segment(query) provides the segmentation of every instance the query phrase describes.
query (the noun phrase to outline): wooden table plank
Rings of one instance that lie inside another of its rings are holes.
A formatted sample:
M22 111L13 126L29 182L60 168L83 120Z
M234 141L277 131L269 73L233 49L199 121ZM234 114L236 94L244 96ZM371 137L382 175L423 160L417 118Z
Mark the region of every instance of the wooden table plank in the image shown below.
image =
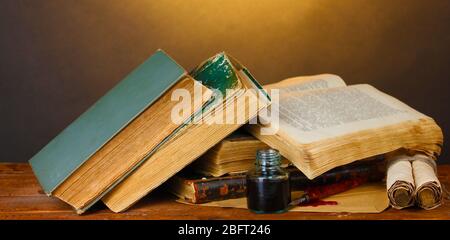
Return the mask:
M84 215L78 216L68 205L57 199L46 196L41 189L28 164L0 164L0 219L120 219L124 220L129 219L340 219L344 220L359 219L450 219L450 200L445 200L443 206L436 209L427 211L415 208L401 210L389 209L379 214L324 213L313 213L291 212L280 214L254 214L244 209L204 207L181 204L174 201L174 197L160 190L155 191L124 213L117 214L110 211L100 202ZM450 165L441 165L438 167L439 179L443 185L450 189Z

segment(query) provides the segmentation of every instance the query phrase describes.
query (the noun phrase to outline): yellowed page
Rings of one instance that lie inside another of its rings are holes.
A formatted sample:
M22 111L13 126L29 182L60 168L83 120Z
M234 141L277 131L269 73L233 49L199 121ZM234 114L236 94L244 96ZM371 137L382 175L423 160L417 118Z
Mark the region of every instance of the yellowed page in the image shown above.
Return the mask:
M420 119L428 117L407 106L407 105L367 84L300 92L284 93L280 93L279 115L280 119L279 124L279 135L290 139L299 144L305 144L357 132L362 130L373 129L408 121L417 121Z
M318 74L320 75L302 76L289 78L273 84L265 85L264 88L268 90L269 89L279 89L283 92L295 92L311 90L332 88L337 87L342 87L347 85L339 76L331 74Z
M304 206L298 206L291 209L289 211L298 212L338 212L361 213L379 213L388 208L389 204L384 184L380 182L381 183L372 183L363 185L339 194L334 195L324 199L324 201L334 201L338 203L334 205ZM201 204L194 204L198 206L217 207L226 207L247 209L247 205L246 198L240 198L236 199L232 199ZM292 197L293 199L301 195L301 192L294 192ZM193 204L182 201L184 200L176 200L181 203L190 204Z

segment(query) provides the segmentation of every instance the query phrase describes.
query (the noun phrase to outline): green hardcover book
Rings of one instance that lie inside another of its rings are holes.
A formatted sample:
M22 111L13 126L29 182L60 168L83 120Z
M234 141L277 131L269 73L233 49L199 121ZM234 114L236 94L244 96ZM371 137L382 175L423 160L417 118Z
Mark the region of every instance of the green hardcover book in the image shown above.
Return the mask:
M186 71L164 52L159 50L128 75L52 140L30 160L32 168L46 194L57 197L73 206L78 213L82 213L116 185L140 164L163 143L172 137L185 123L180 124L173 123L170 118L170 111L174 104L170 98L173 91L180 88L193 92L195 81L188 75ZM200 111L211 97L213 92L200 85L203 90L204 99L198 103L193 103L192 114L196 111Z

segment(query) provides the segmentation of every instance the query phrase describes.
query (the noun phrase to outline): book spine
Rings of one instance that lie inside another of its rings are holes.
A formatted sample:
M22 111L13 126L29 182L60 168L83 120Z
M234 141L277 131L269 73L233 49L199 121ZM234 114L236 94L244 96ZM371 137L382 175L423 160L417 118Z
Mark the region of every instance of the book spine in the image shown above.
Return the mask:
M195 195L194 199L192 199L193 203L204 203L213 201L217 201L229 199L245 197L246 191L246 179L245 175L237 175L229 177L220 179L214 179L210 181L199 181L193 182L193 184Z

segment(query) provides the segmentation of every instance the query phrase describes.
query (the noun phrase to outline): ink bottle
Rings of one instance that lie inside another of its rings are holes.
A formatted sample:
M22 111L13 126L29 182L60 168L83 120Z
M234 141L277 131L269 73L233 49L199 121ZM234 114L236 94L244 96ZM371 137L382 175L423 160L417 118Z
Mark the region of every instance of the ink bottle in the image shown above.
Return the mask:
M291 199L291 194L289 180L289 174L281 168L281 157L278 151L274 149L266 149L262 150L257 150L255 168L249 171L246 176L247 196L247 203L248 209L256 213L281 213L286 211Z

